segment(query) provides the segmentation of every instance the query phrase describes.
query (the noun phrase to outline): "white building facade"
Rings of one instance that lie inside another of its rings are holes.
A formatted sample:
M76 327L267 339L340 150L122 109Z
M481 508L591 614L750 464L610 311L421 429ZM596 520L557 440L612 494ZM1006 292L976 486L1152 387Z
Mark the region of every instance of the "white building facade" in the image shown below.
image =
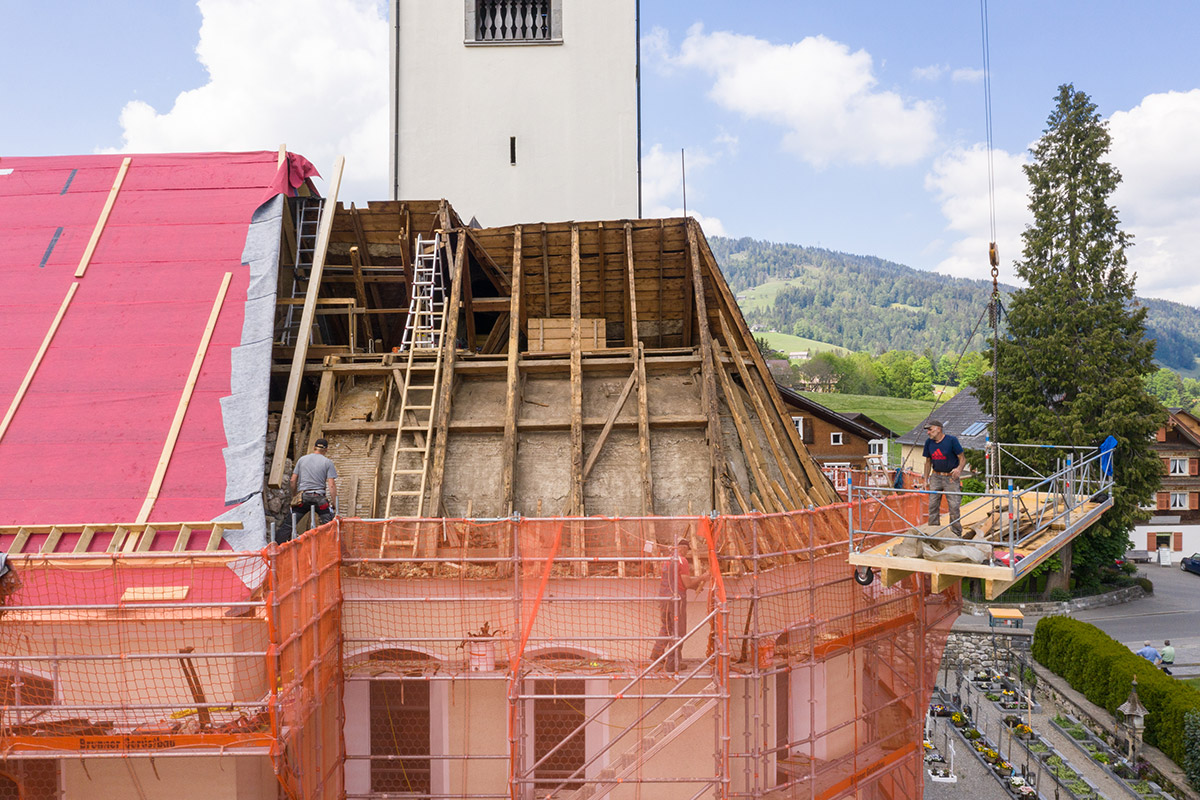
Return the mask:
M490 227L536 220L633 218L639 215L638 34L637 0L606 0L602 3L567 0L392 0L390 165L392 199L449 198L465 217Z

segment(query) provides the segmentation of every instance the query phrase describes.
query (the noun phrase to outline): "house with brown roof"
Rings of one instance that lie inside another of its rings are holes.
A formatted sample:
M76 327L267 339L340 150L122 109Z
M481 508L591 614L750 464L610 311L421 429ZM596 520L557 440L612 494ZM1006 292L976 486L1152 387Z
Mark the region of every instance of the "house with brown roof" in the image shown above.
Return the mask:
M1167 423L1156 432L1155 439L1151 446L1162 461L1163 471L1160 488L1155 497L1154 514L1149 520L1136 526L1131 538L1135 549L1146 549L1153 553L1164 547L1172 553L1172 560L1200 551L1200 419L1191 413L1180 408L1170 408Z
M881 471L887 467L887 440L894 437L895 433L865 415L838 413L792 389L777 385L778 390L798 432L809 453L841 492L846 489L846 471Z
M923 468L923 448L926 437L924 427L932 419L942 421L944 434L956 436L965 451L984 450L993 416L984 410L972 389L965 389L935 408L920 423L896 440L902 445L900 462L907 467L919 471Z

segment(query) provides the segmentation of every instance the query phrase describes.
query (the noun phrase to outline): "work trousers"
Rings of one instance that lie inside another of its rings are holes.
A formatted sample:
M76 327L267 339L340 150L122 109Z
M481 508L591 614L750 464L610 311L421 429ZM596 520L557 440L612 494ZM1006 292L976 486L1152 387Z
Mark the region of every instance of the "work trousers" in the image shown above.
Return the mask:
M293 531L293 518L299 520L309 513L311 508L316 508L319 524L325 524L334 518L332 507L324 493L304 492L300 503L291 507L289 515L285 515L283 523L276 529L275 538L275 544L282 544L292 539Z
M667 670L673 672L679 671L681 660L681 640L688 630L686 600L682 598L664 598L660 604L660 609L662 624L651 652L651 661L657 660L669 647L674 649L668 654L664 663Z
M940 509L942 496L946 497L949 513L951 531L956 535L962 535L962 527L960 521L961 493L961 481L948 473L932 472L929 478L927 488L930 493L928 499L928 523L935 526L940 525Z

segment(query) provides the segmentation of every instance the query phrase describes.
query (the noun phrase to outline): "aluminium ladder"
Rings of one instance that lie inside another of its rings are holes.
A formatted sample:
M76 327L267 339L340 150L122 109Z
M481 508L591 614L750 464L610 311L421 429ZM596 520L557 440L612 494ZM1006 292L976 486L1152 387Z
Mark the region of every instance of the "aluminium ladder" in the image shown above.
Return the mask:
M293 301L303 298L307 290L307 279L314 261L319 222L324 203L323 198L298 198L295 215L296 247L293 263L294 264L291 297ZM280 343L284 345L295 344L293 340L299 328L301 315L297 313L297 302L288 303L284 321L280 336ZM310 345L312 335L310 330Z
M431 239L417 237L412 293L401 349L408 352L406 371L395 369L393 374L400 393L396 440L386 505L385 515L390 518L403 497L417 498L412 516L424 516L436 403L442 380L442 369L446 340L446 298L442 264L443 239L440 231ZM392 541L386 535L381 542L381 558L385 547L402 545L411 546L415 556L416 540ZM435 354L433 362L414 360L418 351ZM413 454L408 463L420 460L420 467L406 466L401 454Z

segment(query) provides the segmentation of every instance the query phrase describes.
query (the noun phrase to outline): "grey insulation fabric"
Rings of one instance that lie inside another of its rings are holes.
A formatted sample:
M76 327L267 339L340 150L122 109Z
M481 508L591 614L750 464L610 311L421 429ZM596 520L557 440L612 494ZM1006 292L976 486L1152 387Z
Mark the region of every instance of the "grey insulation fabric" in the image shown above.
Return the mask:
M241 261L250 271L241 342L231 352L231 394L221 399L222 416L227 445L223 450L227 479L225 502L230 508L215 521L240 521L244 525L241 531L228 531L223 538L236 550L258 550L268 543L263 501L264 471L272 343L276 303L281 228L286 201L283 195L277 195L257 208L252 218Z

